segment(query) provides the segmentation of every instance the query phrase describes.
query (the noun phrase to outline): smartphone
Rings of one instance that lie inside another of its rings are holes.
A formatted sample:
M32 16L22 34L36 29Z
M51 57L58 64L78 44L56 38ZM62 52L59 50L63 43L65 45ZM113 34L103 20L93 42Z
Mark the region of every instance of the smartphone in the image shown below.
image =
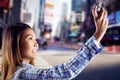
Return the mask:
M96 2L97 7L97 11L99 14L102 9L103 4L103 0L95 0Z

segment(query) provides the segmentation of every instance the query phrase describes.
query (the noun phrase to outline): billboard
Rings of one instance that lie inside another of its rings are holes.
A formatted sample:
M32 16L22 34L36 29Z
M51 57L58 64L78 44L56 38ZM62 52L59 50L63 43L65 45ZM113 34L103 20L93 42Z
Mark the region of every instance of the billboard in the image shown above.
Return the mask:
M0 7L6 9L9 7L9 0L0 0Z
M118 10L108 15L109 25L111 24L115 24L120 23L120 10Z
M53 23L52 22L54 14L53 11L54 13L54 0L46 0L45 5L44 20L44 23L47 24Z
M116 16L116 23L120 23L120 10L119 10L118 11L117 10L115 14Z

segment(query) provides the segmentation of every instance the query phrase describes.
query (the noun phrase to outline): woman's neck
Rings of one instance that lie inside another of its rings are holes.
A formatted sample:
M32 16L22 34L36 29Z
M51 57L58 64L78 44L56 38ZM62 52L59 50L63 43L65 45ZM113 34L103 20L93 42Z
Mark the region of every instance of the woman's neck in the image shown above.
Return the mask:
M24 62L29 64L30 62L30 60L29 59L25 59L24 57L23 62Z

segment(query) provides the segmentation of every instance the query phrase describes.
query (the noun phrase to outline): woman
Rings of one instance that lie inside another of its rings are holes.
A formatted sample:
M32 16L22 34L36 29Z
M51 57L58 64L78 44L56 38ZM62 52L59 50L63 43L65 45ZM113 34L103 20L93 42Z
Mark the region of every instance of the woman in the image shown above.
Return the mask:
M93 57L102 50L102 47L100 45L100 41L106 31L108 23L107 17L107 13L103 7L100 15L97 14L97 8L95 7L93 7L92 12L94 19L96 27L96 31L92 37L86 42L76 54L76 55L67 62L60 65L57 65L51 68L47 69L43 69L35 68L34 65L34 60L36 56L36 54L38 47L38 43L37 45L35 34L29 25L21 23L9 26L4 30L3 34L2 55L2 80L11 80L9 79L16 80L69 80L75 78L86 66L92 58Z

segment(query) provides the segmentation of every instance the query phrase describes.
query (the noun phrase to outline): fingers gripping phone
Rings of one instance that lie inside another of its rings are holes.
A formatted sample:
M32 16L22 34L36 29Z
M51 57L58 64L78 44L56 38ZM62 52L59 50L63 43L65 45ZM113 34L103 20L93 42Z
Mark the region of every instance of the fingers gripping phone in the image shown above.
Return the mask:
M103 0L95 0L97 7L97 12L100 13L102 9L103 5Z

